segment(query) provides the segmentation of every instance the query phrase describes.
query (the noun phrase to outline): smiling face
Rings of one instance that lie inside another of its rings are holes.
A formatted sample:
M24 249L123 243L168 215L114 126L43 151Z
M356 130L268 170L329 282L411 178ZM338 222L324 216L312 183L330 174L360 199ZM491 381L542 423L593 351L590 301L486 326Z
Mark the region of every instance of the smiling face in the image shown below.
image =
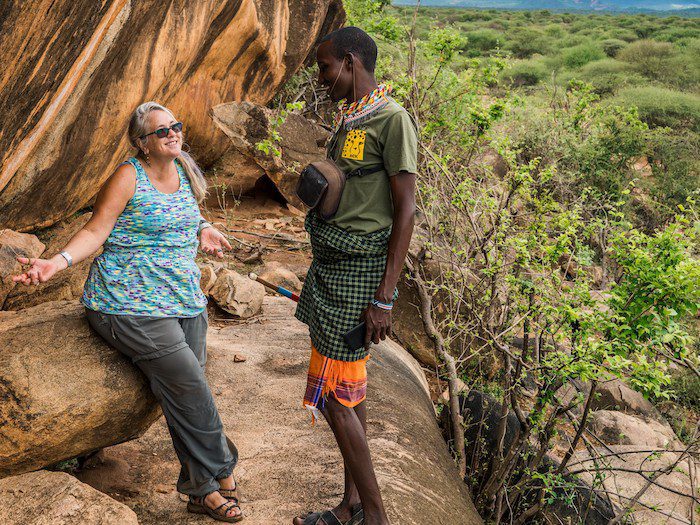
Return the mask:
M318 46L317 53L317 62L319 70L318 79L319 84L328 90L329 97L335 102L349 98L352 93L352 66L347 58L339 59L333 54L333 42L327 41Z
M151 134L142 140L142 148L152 159L176 159L181 153L183 139L182 132L177 132L170 129L166 137L158 138L155 134ZM172 126L177 122L171 115L164 111L158 110L154 110L149 113L146 118L147 125L145 126L148 134L158 129Z

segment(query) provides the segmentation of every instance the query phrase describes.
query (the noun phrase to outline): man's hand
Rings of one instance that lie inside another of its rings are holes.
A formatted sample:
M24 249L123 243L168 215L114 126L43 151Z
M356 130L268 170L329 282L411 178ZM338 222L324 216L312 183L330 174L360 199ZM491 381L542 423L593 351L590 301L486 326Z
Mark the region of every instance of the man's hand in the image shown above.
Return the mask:
M365 348L368 349L371 342L378 344L380 340L384 340L387 336L391 334L391 311L383 309L370 305L363 311L361 318L366 322L365 344Z
M223 258L223 249L225 248L229 250L232 248L230 244L222 233L221 233L213 227L207 227L202 230L200 234L200 249L207 254L214 255L219 258Z

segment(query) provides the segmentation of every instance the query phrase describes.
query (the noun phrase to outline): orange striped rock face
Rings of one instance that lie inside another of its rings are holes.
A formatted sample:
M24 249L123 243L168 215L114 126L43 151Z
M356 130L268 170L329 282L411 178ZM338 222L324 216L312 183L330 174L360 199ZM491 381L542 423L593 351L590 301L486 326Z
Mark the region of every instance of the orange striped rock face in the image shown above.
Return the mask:
M209 116L211 107L225 102L247 100L264 105L305 60L321 36L340 25L344 17L341 0L215 0L200 1L165 0L11 0L0 4L0 209L0 227L24 231L52 224L89 204L99 188L120 161L133 152L125 136L130 112L141 102L153 99L171 108L185 124L185 137L197 159L206 166L221 156L230 143Z

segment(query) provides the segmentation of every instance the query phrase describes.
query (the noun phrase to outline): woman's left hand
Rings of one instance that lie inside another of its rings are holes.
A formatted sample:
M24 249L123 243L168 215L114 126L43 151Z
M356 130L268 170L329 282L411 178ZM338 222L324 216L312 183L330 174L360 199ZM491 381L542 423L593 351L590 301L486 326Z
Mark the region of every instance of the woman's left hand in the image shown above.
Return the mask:
M213 227L207 227L202 230L200 234L200 249L207 254L214 255L219 258L223 258L224 254L223 253L224 248L230 250L232 247L223 234Z

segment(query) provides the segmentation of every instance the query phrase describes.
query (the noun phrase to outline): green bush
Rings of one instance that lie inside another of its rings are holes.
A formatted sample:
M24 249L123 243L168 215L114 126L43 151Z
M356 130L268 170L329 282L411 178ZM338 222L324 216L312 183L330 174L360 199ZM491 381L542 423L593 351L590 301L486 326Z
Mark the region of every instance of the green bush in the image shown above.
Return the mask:
M665 217L672 217L676 211L679 204L684 204L689 196L698 189L698 174L700 174L700 158L697 153L700 149L700 134L690 131L678 131L662 128L653 131L650 142L651 150L649 157L654 176L651 191L657 201L665 207L664 213Z
M618 54L618 59L632 64L642 74L650 78L665 81L671 78L675 75L675 68L671 61L678 55L678 51L672 44L665 42L658 42L651 40L640 40L629 45Z
M551 37L555 38L560 39L566 36L566 32L564 28L559 24L550 24L546 26L545 25L544 30L545 34Z
M613 99L613 103L626 107L637 106L640 118L652 127L666 126L666 127L691 129L697 132L700 131L700 96L681 92L661 87L634 87L624 89Z
M502 47L505 40L505 35L492 29L485 28L466 32L467 44L465 47L464 51L476 50L482 54L487 53L499 47Z
M535 54L546 54L551 50L552 44L550 39L541 32L535 29L527 28L517 28L509 33L506 46L513 54L517 58L529 58Z
M612 38L610 39L606 39L602 41L602 45L604 53L609 57L615 58L618 53L628 45L628 43L624 41L619 39Z
M693 410L700 411L700 379L694 374L688 370L672 376L671 388L675 393L677 402L682 405Z
M635 72L633 67L627 63L612 59L604 59L587 64L579 72L572 75L585 81L593 86L594 92L600 95L614 94L623 88L628 87L637 86L645 83L647 81L642 76Z
M612 37L620 39L629 43L636 41L639 37L635 32L629 29L619 29L614 31L611 35Z
M605 54L599 46L591 43L587 43L565 50L563 54L563 61L566 66L572 69L577 69L591 62L605 58Z
M655 38L656 40L670 42L676 42L685 39L691 39L700 37L700 29L695 28L673 27L661 31Z
M502 76L503 80L516 87L527 86L532 86L537 84L541 81L548 77L550 71L540 59L528 60L515 62L511 67L503 72Z

